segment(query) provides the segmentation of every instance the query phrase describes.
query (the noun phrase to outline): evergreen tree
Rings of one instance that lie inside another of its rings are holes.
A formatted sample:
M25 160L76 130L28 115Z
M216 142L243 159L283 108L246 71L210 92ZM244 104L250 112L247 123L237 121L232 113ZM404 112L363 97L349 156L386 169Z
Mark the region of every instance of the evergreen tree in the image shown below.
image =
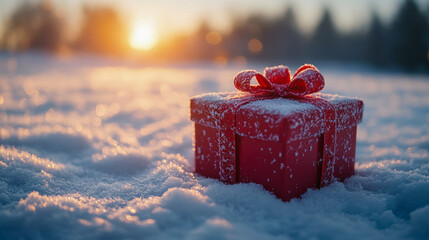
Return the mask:
M294 12L292 8L288 8L283 16L280 20L283 24L283 25L280 37L281 43L284 47L284 54L286 58L301 58L303 54L302 51L302 38L300 33L296 22L296 18Z
M392 34L394 42L393 49L393 53L397 62L406 70L415 70L427 63L427 28L428 30L427 20L422 14L413 0L406 0L399 10L399 11L392 25Z
M249 52L248 45L248 41L254 38L259 39L263 38L262 41L264 45L269 44L270 43L266 42L267 38L262 36L269 31L265 25L267 21L262 17L258 15L252 15L248 17L243 19L237 19L234 21L232 30L230 34L225 41L225 45L227 50L231 55L236 56L254 57L255 55ZM264 46L264 55L268 54Z
M381 66L386 64L387 45L388 45L386 37L385 38L386 33L385 29L380 20L378 16L373 12L372 15L370 26L368 33L368 49L367 56L370 63L376 66Z
M129 50L128 37L129 30L119 14L116 10L110 7L83 7L84 18L80 33L74 45L80 50L101 54L116 55L121 55L125 53Z
M253 37L260 38L261 42L262 42L264 47L263 51L260 55L265 58L269 59L276 58L281 58L285 53L284 48L285 50L285 42L283 41L284 35L284 25L278 17L270 21L266 19L258 18L254 19L259 21L257 23L258 28L254 30L259 30L260 32L256 31L253 35Z
M331 14L328 9L325 9L323 13L322 17L318 25L312 38L312 49L313 49L312 53L318 58L331 60L336 58L336 48L338 40L338 34L332 19Z
M6 24L2 44L4 48L14 51L20 51L30 49L35 49L51 51L57 51L64 43L64 38L65 34L63 29L64 25L63 20L59 17L54 6L47 1L43 1L39 3L33 3L25 2L18 7Z
M182 58L197 59L207 59L211 57L213 57L213 52L208 50L212 50L211 46L206 42L206 38L207 34L211 31L211 29L207 21L202 21L199 26L193 38L189 39L188 43L186 47L183 47L185 48L187 53L182 55L184 57Z

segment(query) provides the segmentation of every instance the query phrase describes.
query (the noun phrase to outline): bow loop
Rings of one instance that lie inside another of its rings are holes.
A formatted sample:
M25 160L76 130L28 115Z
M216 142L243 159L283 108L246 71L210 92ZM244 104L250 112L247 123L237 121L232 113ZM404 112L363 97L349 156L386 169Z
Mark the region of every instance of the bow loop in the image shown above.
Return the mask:
M324 87L324 79L320 72L316 69L316 70L312 68L307 69L300 72L295 76L294 77L292 82L290 83L289 88L290 92L299 95L305 95L321 91Z
M234 80L234 84L235 86L238 90L247 92L254 93L264 92L270 89L272 89L272 85L271 83L265 76L258 72L254 70L245 70L240 72L235 76ZM251 80L254 76L259 84L260 85L251 85Z
M267 67L264 71L264 75L254 70L245 70L238 73L234 79L234 85L238 90L253 93L264 93L262 92L271 93L280 96L285 96L289 95L302 96L320 91L324 86L324 79L322 75L315 66L309 64L305 64L298 69L291 79L290 69L282 65L274 67ZM254 76L259 84L260 85L251 85L250 82Z

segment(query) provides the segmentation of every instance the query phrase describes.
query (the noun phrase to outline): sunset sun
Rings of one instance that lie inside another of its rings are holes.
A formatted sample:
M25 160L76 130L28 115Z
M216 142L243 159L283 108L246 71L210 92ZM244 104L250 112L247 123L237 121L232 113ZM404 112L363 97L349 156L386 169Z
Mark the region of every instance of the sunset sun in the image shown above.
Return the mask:
M140 50L149 50L155 46L158 40L158 38L154 28L151 24L144 22L140 22L136 24L135 24L132 30L131 35L129 41L130 45L135 49Z

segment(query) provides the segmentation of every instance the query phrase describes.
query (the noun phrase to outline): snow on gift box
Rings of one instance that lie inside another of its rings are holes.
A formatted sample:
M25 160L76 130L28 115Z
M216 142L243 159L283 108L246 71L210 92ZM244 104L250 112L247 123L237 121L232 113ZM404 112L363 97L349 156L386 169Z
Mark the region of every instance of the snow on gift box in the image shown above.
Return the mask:
M313 65L304 65L291 77L288 67L280 66L265 69L264 75L252 70L246 70L238 73L234 80L235 87L243 92L225 93L209 93L191 98L191 118L195 123L195 164L196 172L207 177L219 179L225 183L250 182L261 184L284 201L300 196L309 188L317 188L325 186L336 180L341 181L354 174L354 167L357 124L361 122L363 113L363 102L358 99L334 95L318 93L324 86L324 78ZM251 79L255 77L259 85L250 85Z

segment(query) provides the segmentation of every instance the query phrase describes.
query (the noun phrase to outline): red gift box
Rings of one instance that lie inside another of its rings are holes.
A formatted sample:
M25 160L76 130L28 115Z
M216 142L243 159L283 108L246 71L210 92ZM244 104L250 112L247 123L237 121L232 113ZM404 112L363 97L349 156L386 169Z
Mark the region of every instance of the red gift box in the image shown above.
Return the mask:
M265 76L252 70L243 71L236 76L234 83L238 89L249 93L236 92L232 93L211 93L193 97L191 101L191 118L195 123L195 172L204 176L221 180L226 183L249 182L260 184L286 202L303 194L307 189L325 186L336 180L341 181L354 174L354 168L357 124L361 122L363 111L363 102L358 99L314 92L320 91L325 83L323 77L314 66L304 65L292 78L288 69L282 66L266 69ZM250 80L255 76L260 86L250 85Z

